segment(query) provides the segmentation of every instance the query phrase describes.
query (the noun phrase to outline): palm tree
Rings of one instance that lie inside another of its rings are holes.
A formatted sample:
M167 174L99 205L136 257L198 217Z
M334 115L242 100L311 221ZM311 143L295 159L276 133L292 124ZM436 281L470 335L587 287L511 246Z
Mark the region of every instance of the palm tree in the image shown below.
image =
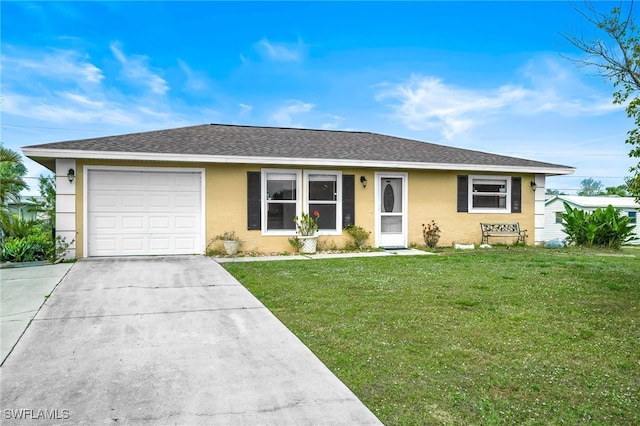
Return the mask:
M0 205L4 211L8 197L18 198L21 190L29 188L23 178L26 173L26 169L19 153L0 145Z

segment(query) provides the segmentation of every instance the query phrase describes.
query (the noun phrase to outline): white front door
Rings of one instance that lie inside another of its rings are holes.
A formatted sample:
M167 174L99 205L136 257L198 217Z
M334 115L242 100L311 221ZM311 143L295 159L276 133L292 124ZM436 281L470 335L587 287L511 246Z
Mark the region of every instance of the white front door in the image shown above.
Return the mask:
M407 225L406 221L407 205L407 175L403 173L376 173L376 208L377 212L376 229L376 234L377 246L382 247L407 247Z

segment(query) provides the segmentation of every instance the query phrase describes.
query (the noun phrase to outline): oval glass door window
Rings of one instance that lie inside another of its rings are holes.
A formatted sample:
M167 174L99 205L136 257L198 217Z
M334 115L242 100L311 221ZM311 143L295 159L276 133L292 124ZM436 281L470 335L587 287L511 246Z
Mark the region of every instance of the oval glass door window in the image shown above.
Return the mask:
M386 185L383 194L383 203L384 211L387 212L393 212L393 210L395 202L395 198L393 188L390 183L386 183Z

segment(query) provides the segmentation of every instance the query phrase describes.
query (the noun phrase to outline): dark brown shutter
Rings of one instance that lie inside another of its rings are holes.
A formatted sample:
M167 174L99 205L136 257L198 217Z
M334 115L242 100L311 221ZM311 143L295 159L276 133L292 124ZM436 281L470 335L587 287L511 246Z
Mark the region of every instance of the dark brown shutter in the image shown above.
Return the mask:
M342 175L342 224L343 228L349 225L355 224L355 175Z
M522 192L521 183L521 177L512 177L511 188L511 213L521 213L522 209L521 202L521 190Z
M457 175L457 212L468 212L468 175Z
M261 230L261 172L247 172L247 222L248 230Z

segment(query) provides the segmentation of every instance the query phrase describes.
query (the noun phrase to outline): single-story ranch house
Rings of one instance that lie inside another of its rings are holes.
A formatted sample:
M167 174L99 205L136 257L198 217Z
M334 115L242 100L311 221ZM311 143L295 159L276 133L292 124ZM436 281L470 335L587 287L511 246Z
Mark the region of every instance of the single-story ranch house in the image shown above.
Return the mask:
M340 247L351 240L343 228L354 223L371 232L369 244L379 247L406 247L413 243L423 244L422 225L434 220L442 231L440 246L455 243L480 243L481 237L480 222L519 222L521 229L528 229L528 245L543 240L545 176L574 173L571 167L439 145L367 132L318 130L211 124L164 130L44 144L24 147L24 154L54 172L57 179L57 234L73 242L68 257L179 254L202 254L213 237L225 231L235 231L244 242L243 250L263 252L294 251L288 240L296 233L293 217L303 212L319 211L319 243Z

